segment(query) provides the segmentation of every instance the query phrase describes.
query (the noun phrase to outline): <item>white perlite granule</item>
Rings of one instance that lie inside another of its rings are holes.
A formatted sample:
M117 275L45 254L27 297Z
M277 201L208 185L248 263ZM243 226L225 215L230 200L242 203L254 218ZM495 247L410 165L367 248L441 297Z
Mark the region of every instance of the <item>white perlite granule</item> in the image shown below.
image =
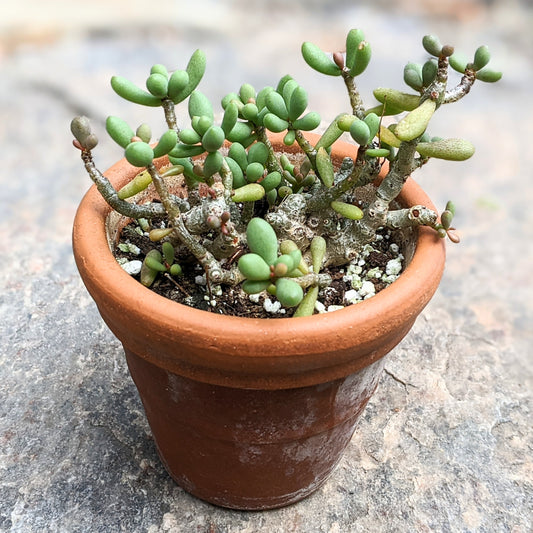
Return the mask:
M325 305L321 302L317 300L315 304L315 310L319 313L321 314L326 312L326 310Z
M121 265L124 271L130 275L136 275L140 273L142 266L142 262L139 260L133 260L122 264Z
M285 314L285 309L282 309L281 303L278 301L273 301L268 298L266 298L263 304L263 306L266 312L274 314Z
M386 266L386 274L389 276L394 275L394 276L398 275L401 271L402 267L402 262L403 256L400 255L398 258L393 259L389 260Z

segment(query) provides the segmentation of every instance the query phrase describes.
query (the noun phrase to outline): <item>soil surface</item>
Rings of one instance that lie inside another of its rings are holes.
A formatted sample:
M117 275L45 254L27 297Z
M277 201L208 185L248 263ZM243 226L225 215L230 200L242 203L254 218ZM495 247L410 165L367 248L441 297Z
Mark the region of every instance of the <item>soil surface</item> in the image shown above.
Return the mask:
M178 257L176 261L183 269L183 274L176 278L167 273L159 274L150 289L164 297L185 305L216 313L235 316L257 318L283 318L292 316L296 308L281 308L275 297L265 292L254 295L248 295L238 286L210 286L206 283L204 271L192 258ZM367 273L371 272L374 293L361 297L359 301L369 297L383 289L391 283L391 276L386 276L386 268L390 261L403 259L399 245L400 241L392 232L383 230L379 233L378 238L366 252L352 262L352 269L358 269L357 280L366 280ZM349 273L349 264L342 267L325 268L322 272L329 274L333 283L320 291L318 301L319 312L331 311L353 303L345 301L346 292L354 290L355 283ZM141 261L149 250L156 248L161 251L161 243L153 243L140 231L137 222L133 222L123 229L120 242L113 254L123 266L133 261ZM137 272L134 276L139 281L141 277Z

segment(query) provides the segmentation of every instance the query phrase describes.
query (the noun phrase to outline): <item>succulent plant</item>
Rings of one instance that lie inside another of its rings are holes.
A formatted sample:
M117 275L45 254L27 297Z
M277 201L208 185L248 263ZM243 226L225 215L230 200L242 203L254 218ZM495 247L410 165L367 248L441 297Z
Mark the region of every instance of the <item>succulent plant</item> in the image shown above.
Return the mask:
M502 74L487 67L491 57L486 46L479 47L470 61L431 35L424 36L422 45L429 57L422 64L408 62L403 72L408 91L378 87L373 91L377 102L373 107L365 107L356 82L371 60L371 47L360 28L347 33L345 52L327 53L311 42L303 43L301 50L305 63L321 74L342 78L348 93L348 109L340 112L322 132L317 143L310 143L305 133L321 126L321 115L308 109L308 93L289 75L258 91L248 83L222 98L219 122L213 104L197 88L206 70L206 58L202 50L195 51L184 69L170 73L162 64L152 66L144 89L122 77L112 77L111 86L119 96L136 104L162 108L167 126L154 143L151 127L143 123L134 129L120 117L108 117L105 128L131 165L139 168L139 175L117 192L95 165L92 152L99 142L86 117L75 117L71 124L75 147L79 149L87 172L111 207L126 217L146 221L166 219L165 227L154 228L148 233L154 247L144 258L141 283L150 286L159 271L178 276L182 270L174 261L175 253L192 256L205 272L208 284L239 285L246 293L271 292L286 307L298 306L295 316L312 315L320 288L328 285L332 279L320 270L329 266L341 266L353 261L383 228L399 229L424 225L456 243L459 239L451 223L456 209L450 201L440 215L427 207L392 208L408 176L434 158L460 162L474 155L473 144L460 138L444 139L428 134L430 120L444 105L458 101L468 93L475 81L496 82ZM332 145L346 133L355 142L352 155L336 168L330 155ZM282 133L286 146L299 145L301 155L293 159L274 151L267 132ZM386 164L386 174L370 202L357 203L357 189L374 182ZM186 198L172 194L166 178L180 175L187 188ZM136 204L134 195L153 185L160 201ZM191 123L183 129L178 125L174 106L186 103ZM449 88L449 67L462 74L457 83ZM168 155L168 165L156 165L154 160Z

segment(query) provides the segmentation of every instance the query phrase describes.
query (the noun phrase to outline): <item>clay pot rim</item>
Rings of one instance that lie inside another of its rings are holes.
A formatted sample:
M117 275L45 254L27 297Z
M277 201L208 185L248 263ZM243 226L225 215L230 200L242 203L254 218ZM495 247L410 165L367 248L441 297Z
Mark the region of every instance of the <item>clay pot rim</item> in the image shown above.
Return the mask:
M267 371L267 367L280 365L279 369L272 368L273 375L292 371L293 366L307 366L312 372L322 365L323 349L318 346L324 339L334 348L327 366L333 368L346 363L347 353L355 343L369 344L366 359L377 359L383 355L375 346L379 337L391 335L394 329L403 328L402 338L437 289L443 271L445 259L444 242L429 228L419 228L416 249L410 264L394 283L370 299L334 312L309 317L260 319L222 315L189 307L167 299L146 288L124 271L116 261L108 246L105 222L111 210L93 185L82 200L76 214L73 232L73 248L78 268L87 288L95 300L104 319L127 348L129 342L110 321L110 313L114 310L120 313L131 312L135 324L151 323L150 329L160 340L169 343L178 338L194 352L207 346L215 353L215 373L222 373L220 377L207 377L206 381L215 382L226 381L222 375L236 371L244 365L251 364L251 372ZM399 199L407 205L421 204L434 209L432 202L414 180L409 178ZM121 159L105 173L117 188L137 174L137 169ZM172 361L155 350L146 357L168 367L196 365L189 361ZM354 149L353 145L337 141L335 150ZM197 370L192 367L184 374L195 375ZM388 341L390 349L400 340ZM274 142L280 139L280 135L272 137ZM198 366L203 367L204 361L198 360ZM294 356L300 358L297 365L294 361Z

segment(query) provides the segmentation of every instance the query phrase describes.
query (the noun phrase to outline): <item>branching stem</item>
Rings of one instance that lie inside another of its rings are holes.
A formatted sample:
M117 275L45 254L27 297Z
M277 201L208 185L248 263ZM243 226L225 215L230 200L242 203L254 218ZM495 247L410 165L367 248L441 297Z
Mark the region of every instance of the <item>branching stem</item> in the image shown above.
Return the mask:
M258 140L267 146L269 153L267 164L267 168L269 172L276 171L283 175L283 169L280 164L276 156L270 140L267 135L265 127L257 127L255 131L258 137Z
M419 137L407 142L402 142L398 150L397 157L391 165L389 171L376 191L376 196L374 200L365 211L364 217L360 221L354 225L355 238L359 240L363 243L372 241L378 228L386 224L390 204L400 193L405 182L413 170L413 161Z
M177 122L175 111L175 105L173 101L169 98L164 98L162 101L162 105L164 112L165 118L169 129L175 130L178 134L180 131Z
M385 226L392 229L404 228L412 226L417 226L424 225L432 227L436 225L438 216L436 212L421 205L417 205L409 208L388 211Z
M216 283L228 283L232 277L229 272L222 269L220 264L213 255L192 236L185 226L184 222L178 207L172 201L168 190L164 182L155 166L152 164L146 167L152 178L154 186L167 213L170 224L173 229L176 236L187 248L195 257L207 273L211 282Z
M82 150L81 155L86 171L107 203L116 211L124 216L135 219L144 218L150 219L154 217L163 216L166 212L163 205L155 203L141 204L134 204L119 198L117 192L109 180L96 168L90 151Z
M352 111L352 113L362 120L365 118L365 111L362 99L355 83L354 77L349 74L349 69L345 68L342 71L342 75L348 94Z
M467 69L464 74L459 84L452 89L446 92L443 103L452 103L457 101L468 94L475 81L475 71L472 69Z
M314 170L316 170L316 151L312 145L308 141L300 130L295 130L295 137L298 144L302 150L308 157Z

